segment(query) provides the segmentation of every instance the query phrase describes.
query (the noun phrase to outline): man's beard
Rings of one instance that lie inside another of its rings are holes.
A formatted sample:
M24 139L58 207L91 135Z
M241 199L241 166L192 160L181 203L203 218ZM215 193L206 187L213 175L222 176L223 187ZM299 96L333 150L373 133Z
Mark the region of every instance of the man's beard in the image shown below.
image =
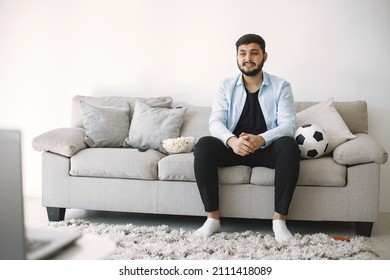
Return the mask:
M264 59L259 65L258 67L252 70L248 71L244 70L239 64L238 66L240 70L244 75L252 77L253 76L255 76L261 72L264 64Z

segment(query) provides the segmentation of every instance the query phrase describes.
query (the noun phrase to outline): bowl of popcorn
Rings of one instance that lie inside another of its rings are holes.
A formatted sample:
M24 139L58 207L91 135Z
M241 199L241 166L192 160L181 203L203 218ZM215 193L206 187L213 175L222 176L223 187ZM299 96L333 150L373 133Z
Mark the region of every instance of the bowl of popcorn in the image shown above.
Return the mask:
M192 151L195 143L195 137L189 136L181 136L181 137L163 140L162 143L163 148L169 153L171 154L180 153L188 153Z

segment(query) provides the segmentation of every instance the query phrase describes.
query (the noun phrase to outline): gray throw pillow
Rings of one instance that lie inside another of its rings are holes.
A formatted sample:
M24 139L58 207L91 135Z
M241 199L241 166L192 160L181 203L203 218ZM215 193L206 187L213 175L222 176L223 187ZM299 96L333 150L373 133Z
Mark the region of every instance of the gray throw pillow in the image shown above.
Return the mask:
M83 128L75 127L70 127L68 128L60 128L48 131L34 138L32 142L33 149L41 152L45 151L54 153L62 155L68 157L72 156L81 150L87 148L86 144L84 141L85 130Z
M184 115L186 111L186 108L180 108L172 109L151 107L138 100L136 102L132 120L130 125L129 134L124 143L124 147L138 148L143 150L154 149L159 151L165 154L166 152L162 145L162 141L166 139L178 137L184 120Z
M139 100L152 107L171 108L173 100L172 97L167 96L153 97L141 97L119 96L112 95L106 96L91 96L75 95L72 100L71 126L83 127L83 121L82 112L80 106L80 101L83 101L91 105L96 106L114 106L118 104L126 102L129 103L130 111L130 120L132 117L132 113L134 110L136 100Z
M129 115L129 104L126 102L120 103L114 106L94 106L80 100L80 106L83 117L83 123L85 130L84 142L90 147L108 147L112 148L121 147L128 134L130 122Z

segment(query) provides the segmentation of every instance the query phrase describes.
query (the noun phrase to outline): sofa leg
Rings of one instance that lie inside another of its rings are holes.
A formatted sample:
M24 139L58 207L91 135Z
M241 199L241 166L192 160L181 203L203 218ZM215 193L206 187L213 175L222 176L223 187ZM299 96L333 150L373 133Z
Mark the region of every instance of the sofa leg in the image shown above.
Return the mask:
M65 212L66 208L48 207L46 207L47 212L48 216L48 220L51 221L63 221L65 216Z
M373 226L373 222L355 222L355 232L358 236L359 235L370 237L371 235L372 230Z

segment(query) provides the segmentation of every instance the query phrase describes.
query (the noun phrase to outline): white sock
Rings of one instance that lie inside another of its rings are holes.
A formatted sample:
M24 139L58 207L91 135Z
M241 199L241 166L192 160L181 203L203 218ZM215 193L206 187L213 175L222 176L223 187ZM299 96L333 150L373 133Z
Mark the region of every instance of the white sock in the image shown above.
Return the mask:
M219 231L220 229L220 220L215 219L211 218L207 218L207 219L203 225L203 226L194 232L196 233L194 234L208 237L210 236L214 233Z
M273 229L275 236L276 241L279 242L286 242L291 240L292 238L293 240L293 236L288 229L286 225L286 221L282 220L273 220Z

